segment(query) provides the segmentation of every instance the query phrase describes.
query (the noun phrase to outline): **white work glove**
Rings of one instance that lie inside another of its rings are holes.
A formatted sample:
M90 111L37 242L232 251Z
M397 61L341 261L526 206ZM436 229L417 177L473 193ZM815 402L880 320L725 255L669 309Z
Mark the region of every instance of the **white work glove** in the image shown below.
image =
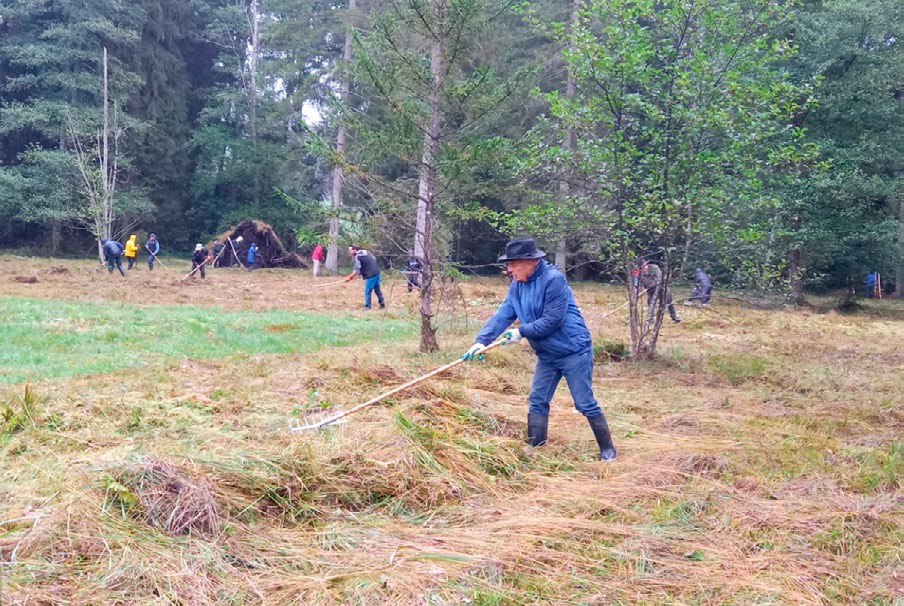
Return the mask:
M513 343L516 343L521 340L522 336L518 328L515 328L504 331L502 334L503 341L502 344L505 345Z
M479 361L484 359L484 356L481 352L487 347L480 343L475 343L466 353L461 356L462 359L467 360L472 360L476 357Z

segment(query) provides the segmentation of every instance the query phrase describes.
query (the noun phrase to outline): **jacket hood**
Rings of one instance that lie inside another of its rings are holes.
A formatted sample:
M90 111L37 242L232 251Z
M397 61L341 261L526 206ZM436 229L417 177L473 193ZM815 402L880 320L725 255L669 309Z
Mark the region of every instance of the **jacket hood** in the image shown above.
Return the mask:
M138 237L134 234L132 235L130 235L129 240L131 242L135 242L137 238Z

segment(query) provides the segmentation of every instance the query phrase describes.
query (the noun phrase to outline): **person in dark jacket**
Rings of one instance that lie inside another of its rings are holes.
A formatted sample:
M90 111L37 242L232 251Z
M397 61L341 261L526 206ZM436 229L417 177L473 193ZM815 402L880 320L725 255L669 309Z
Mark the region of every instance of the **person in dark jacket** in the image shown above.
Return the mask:
M662 272L660 268L647 260L643 260L640 264L640 268L638 276L639 286L646 292L648 309L651 307L656 299L658 289L663 280ZM677 323L680 321L674 306L671 293L667 285L664 300L671 319Z
M406 266L405 273L407 281L407 289L410 294L414 287L420 288L419 281L420 273L422 269L423 265L420 259L414 255L414 249L408 249L408 258L406 262Z
M209 252L201 243L197 243L192 256L192 272L199 273L202 279L206 278L205 267L209 258Z
M545 253L537 249L532 237L514 238L506 245L505 254L498 259L506 263L508 272L513 279L504 301L476 336L475 343L462 357L467 360L482 359L481 351L501 335L507 344L526 338L538 357L528 399L527 435L530 446L540 446L546 442L550 402L562 377L566 380L577 410L586 417L599 447L599 459L607 461L616 459L616 453L605 417L593 395L592 384L593 357L590 335L564 276L555 266L543 260ZM516 318L521 323L518 328L508 328Z
M708 306L711 296L712 284L709 276L700 268L695 268L695 287L689 299L685 304L700 304L704 307Z
M110 274L112 274L115 265L121 275L125 276L122 266L122 257L124 250L123 245L117 241L109 239L102 239L101 243L104 256Z
M380 272L376 258L369 251L357 246L351 246L347 249L354 260L354 271L346 277L345 281L348 282L354 279L356 275L360 275L364 280L364 308L367 310L371 309L371 293L374 292L377 296L380 309L385 309L385 303L381 289L381 279Z
M247 271L251 272L261 266L259 257L258 252L258 248L257 244L252 242L247 252L246 261L248 265Z
M149 270L153 270L154 263L160 250L160 246L155 234L151 232L145 245L145 247L149 254L147 259Z
M212 252L213 260L210 264L214 267L220 267L222 262L221 259L225 251L226 246L216 238L213 242Z

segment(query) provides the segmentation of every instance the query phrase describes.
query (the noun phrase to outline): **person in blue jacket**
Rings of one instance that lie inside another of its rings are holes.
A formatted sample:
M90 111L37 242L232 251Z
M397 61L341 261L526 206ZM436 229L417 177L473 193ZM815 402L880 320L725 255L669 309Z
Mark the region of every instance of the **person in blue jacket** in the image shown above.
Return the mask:
M256 243L252 243L249 248L247 253L246 260L248 264L247 271L251 272L254 269L260 267L258 255L258 247Z
M865 296L868 298L874 298L875 294L877 278L876 272L872 272L867 274L864 281L865 285Z
M545 253L537 248L532 237L513 238L506 246L505 253L498 261L506 263L508 273L513 279L505 299L475 338L475 343L462 357L467 360L482 359L481 351L501 335L507 344L526 338L538 357L528 399L529 406L527 424L528 440L532 447L546 443L550 402L562 377L566 380L577 410L586 417L598 444L600 460L608 461L617 458L605 416L593 395L592 386L593 358L590 335L564 276L555 266L543 260ZM508 328L516 318L520 323L520 327Z
M104 256L109 272L112 273L115 266L123 277L125 276L122 266L122 257L124 250L123 245L118 241L110 239L102 239L101 242Z
M160 246L155 234L151 233L149 236L145 246L149 254L147 260L149 270L153 270L154 263L160 250Z

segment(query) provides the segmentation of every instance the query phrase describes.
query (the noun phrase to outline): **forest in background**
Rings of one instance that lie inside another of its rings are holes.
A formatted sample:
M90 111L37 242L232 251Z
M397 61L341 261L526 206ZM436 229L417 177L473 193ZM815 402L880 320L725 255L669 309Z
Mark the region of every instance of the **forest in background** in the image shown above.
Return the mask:
M111 196L113 236L156 232L167 250L183 252L249 217L269 222L289 246L303 248L338 231L337 243L359 242L386 256L404 256L408 248L428 249L437 267L478 268L492 263L508 236L534 233L548 253L577 277L620 274L636 257L654 252L677 277L688 278L697 264L706 267L721 286L822 290L861 285L865 272L880 271L887 286L901 273L904 242L904 94L904 6L895 0L806 1L726 0L649 1L353 0L349 3L314 0L0 0L0 213L0 246L54 255L91 253L105 191ZM108 101L104 104L103 48L109 51ZM423 231L426 202L431 230ZM107 107L107 136L100 137Z

